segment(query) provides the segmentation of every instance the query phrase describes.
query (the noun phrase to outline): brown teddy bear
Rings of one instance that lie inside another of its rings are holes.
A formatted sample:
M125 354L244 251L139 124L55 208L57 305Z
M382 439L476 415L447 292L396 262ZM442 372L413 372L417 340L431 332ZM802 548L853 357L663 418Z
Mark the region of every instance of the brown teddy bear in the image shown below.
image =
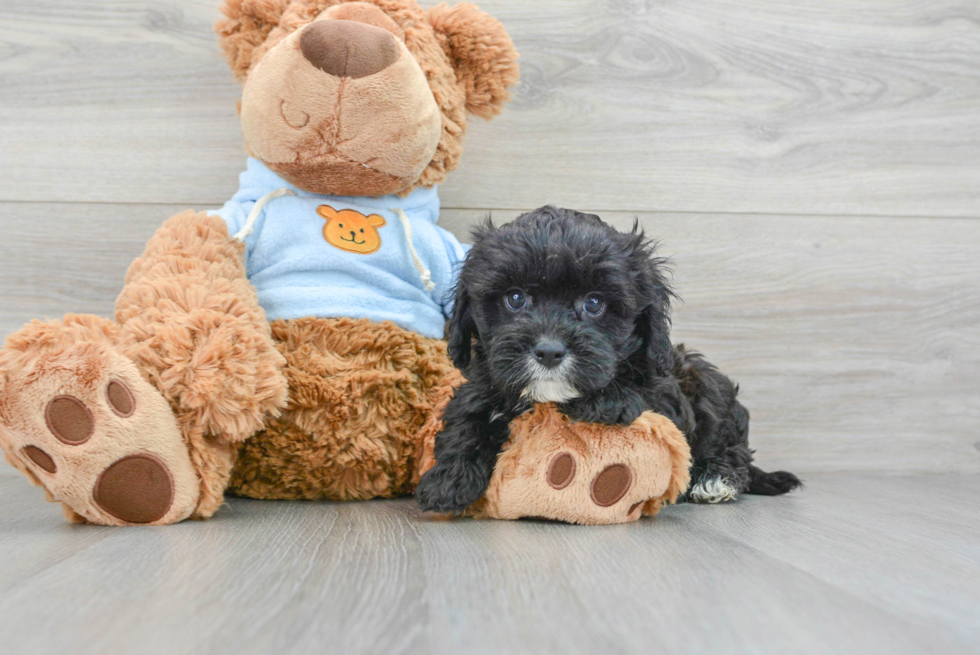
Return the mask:
M468 4L422 10L413 0L227 0L216 29L234 74L244 82L240 114L250 163L236 197L216 213L183 212L166 221L130 268L112 320L73 314L58 321L33 321L9 337L0 356L0 443L9 462L63 505L69 520L111 525L162 524L212 516L228 493L256 498L299 499L361 499L409 494L429 461L442 409L461 378L448 359L442 333L453 270L466 251L435 223L439 208L434 186L459 164L468 112L488 119L498 113L518 75L514 46L499 22Z

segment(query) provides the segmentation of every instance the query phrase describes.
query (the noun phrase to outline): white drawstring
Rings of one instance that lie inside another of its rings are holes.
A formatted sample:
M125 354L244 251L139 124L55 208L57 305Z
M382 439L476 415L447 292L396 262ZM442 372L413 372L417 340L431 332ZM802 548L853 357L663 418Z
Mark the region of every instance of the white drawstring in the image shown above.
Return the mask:
M253 207L248 216L245 224L242 229L231 238L242 241L254 232L254 225L258 218L262 210L268 202L276 198L286 195L297 195L294 191L287 187L282 187L271 192L265 195L258 200Z
M412 236L412 229L409 219L405 213L401 208L391 208L390 210L398 216L404 230L413 263L420 275L426 291L432 292L436 287L431 278L431 272L426 268L418 255L413 243Z

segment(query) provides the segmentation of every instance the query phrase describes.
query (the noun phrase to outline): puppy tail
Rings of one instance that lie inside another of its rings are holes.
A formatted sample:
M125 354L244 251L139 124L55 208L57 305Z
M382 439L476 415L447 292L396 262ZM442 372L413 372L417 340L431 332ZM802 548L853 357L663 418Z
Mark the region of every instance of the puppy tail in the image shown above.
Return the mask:
M747 493L752 494L772 496L784 494L802 486L802 482L796 475L786 471L765 472L753 465L749 465L750 478Z

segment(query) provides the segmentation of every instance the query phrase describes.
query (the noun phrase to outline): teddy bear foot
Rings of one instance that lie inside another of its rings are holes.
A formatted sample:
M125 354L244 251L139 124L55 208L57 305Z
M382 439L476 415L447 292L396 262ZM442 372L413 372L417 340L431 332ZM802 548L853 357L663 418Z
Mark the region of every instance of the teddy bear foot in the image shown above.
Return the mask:
M174 416L165 398L141 376L134 363L114 350L104 325L93 331L68 323L33 323L10 339L0 361L0 441L9 462L46 491L49 499L62 502L70 519L104 525L169 524L188 518L198 506L201 486ZM64 344L66 331L73 331L74 344ZM32 331L32 337L17 339Z
M689 483L690 450L684 437L668 418L646 411L630 426L611 426L575 422L562 415L553 404L541 404L510 423L511 436L498 458L487 492L467 513L477 517L508 519L535 517L581 524L608 524L633 522L645 515L655 515L664 505L675 501Z

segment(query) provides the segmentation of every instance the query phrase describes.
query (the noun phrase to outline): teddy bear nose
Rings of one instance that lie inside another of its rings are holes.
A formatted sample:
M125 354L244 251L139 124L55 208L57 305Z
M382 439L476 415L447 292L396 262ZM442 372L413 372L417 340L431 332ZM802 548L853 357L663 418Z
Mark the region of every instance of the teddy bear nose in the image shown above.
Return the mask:
M313 22L304 29L300 38L300 48L304 57L312 64L327 73L338 77L361 78L382 71L396 61L399 55L397 39L392 33L381 28L351 20L329 19Z

